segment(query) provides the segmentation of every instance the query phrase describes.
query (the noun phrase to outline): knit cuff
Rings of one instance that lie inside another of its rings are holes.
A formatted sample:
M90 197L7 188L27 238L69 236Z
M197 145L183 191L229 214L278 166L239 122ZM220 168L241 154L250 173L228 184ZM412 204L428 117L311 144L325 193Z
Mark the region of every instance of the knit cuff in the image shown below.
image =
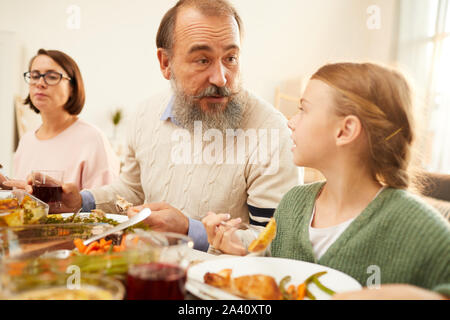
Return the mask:
M201 221L190 218L189 219L189 223L188 236L192 238L194 242L194 249L206 252L208 249L209 245L206 231Z
M436 292L445 296L446 296L448 300L450 297L450 284L440 284L432 289L432 291Z
M82 198L82 212L91 212L92 209L93 211L96 207L95 199L92 193L86 190L82 190L80 194Z

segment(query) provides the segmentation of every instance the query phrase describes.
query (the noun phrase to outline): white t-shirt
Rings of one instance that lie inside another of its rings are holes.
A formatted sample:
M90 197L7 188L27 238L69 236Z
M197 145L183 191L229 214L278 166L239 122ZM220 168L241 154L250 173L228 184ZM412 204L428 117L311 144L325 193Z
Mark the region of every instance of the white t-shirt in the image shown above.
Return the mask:
M320 259L322 256L328 249L339 237L345 230L354 220L355 218L350 219L338 225L326 228L313 228L312 223L316 210L316 206L314 206L313 213L310 220L309 225L309 236L313 249L314 254L316 259ZM385 187L382 187L377 193L372 201L378 196Z

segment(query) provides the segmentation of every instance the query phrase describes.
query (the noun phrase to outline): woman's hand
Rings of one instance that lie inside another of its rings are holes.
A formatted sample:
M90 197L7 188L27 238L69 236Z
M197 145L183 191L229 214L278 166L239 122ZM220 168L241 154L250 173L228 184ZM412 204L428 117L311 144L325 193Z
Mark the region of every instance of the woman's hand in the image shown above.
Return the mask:
M221 251L224 253L236 255L244 255L248 252L236 234L237 227L241 222L240 218L230 220L230 214L216 214L212 212L208 212L206 217L202 221L207 233L208 241L212 247ZM222 223L226 221L226 225Z
M5 182L9 180L9 179L1 174L0 175L0 190L4 189L9 190L13 188L11 187L9 187L3 184Z
M63 190L61 202L61 207L57 209L50 208L50 213L77 212L82 206L82 199L78 186L72 183L62 184L62 190ZM33 176L29 175L26 181L22 180L8 180L3 183L5 186L12 187L16 189L21 189L30 194L33 194L32 181L32 177Z
M17 189L21 189L26 191L27 193L32 194L32 189L31 182L32 184L31 176L31 175L27 177L27 180L18 180L10 179L3 181L3 185L12 188Z
M387 284L382 286L378 289L374 288L364 288L358 291L345 292L336 294L332 298L336 300L434 300L445 299L447 298L435 292L410 285L404 284Z

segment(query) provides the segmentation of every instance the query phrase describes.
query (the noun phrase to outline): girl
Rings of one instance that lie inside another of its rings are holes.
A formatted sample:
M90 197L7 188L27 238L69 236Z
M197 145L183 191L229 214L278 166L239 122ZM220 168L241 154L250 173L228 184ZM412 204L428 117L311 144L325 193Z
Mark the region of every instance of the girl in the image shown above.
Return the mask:
M294 161L296 165L315 168L322 172L327 181L295 187L286 194L276 210L277 234L271 246L271 256L294 259L321 264L344 272L356 279L364 286L371 284L369 279L375 266L380 272L381 287L377 290L365 289L361 292L337 294L335 298L421 298L428 299L450 296L450 233L447 222L437 212L407 190L411 183L409 167L414 136L411 93L408 84L398 72L373 64L338 63L323 66L313 75L300 102L299 113L289 121L289 127L292 131ZM227 227L221 224L227 216L210 213L203 221L208 233L209 242L215 248L227 253L243 255L247 252L234 234L238 221L229 221Z

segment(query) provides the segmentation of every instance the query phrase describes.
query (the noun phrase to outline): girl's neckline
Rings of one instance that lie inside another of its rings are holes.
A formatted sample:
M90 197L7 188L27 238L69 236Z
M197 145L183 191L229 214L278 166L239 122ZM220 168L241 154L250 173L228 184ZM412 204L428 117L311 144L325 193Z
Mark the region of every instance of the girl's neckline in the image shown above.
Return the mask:
M352 218L346 220L338 224L327 227L321 228L317 228L312 226L312 222L314 218L316 211L316 206L317 200L322 192L326 184L326 182L325 182L320 189L316 196L312 213L309 224L309 228L310 228L315 231L318 230L332 230L338 228L347 224L347 225L354 221L362 212L364 212L367 207L380 195L383 190L387 188L387 186L383 186L379 189L375 195L365 208L356 216Z

